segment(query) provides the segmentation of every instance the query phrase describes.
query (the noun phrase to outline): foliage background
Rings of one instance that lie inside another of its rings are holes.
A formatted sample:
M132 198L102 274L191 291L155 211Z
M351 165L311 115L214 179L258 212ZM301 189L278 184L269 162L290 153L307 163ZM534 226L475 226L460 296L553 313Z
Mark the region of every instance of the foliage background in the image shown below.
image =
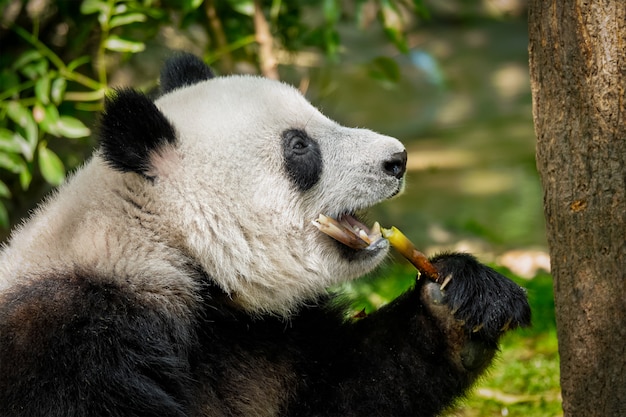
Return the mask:
M534 166L534 146L527 72L525 0L356 0L350 1L326 0L94 0L72 1L32 0L0 0L0 240L55 186L87 158L96 144L92 134L104 98L111 88L129 86L153 93L161 64L173 50L186 50L201 56L220 73L258 73L295 84L329 116L345 124L369 127L402 139L409 151L408 191L401 197L378 207L371 216L385 224L396 224L428 253L446 249L469 250L506 273L528 289L534 313L534 327L505 337L500 361L469 398L449 414L460 416L561 416L558 380L558 365L551 283L544 239L540 189ZM398 259L366 279L337 289L352 297L355 311L377 308L411 285L415 272Z

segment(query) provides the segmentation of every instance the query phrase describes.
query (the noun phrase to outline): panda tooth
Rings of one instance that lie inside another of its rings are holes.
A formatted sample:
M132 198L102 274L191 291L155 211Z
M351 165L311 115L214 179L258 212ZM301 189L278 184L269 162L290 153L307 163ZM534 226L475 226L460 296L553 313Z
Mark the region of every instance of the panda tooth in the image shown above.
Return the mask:
M369 244L371 241L370 237L364 230L360 229L358 231L358 236L363 240Z
M381 227L379 223L380 222L375 222L371 229L370 234L370 240L377 240L377 239L382 237Z

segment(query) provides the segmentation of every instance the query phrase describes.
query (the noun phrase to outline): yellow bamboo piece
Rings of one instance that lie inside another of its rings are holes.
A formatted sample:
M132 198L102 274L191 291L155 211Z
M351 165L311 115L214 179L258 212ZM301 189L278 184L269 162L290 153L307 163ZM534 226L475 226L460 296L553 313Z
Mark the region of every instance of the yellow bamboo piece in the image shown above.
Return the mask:
M438 282L439 280L439 276L436 269L429 260L426 255L416 249L412 242L398 229L393 226L389 229L381 228L382 235L390 242L391 246L397 250L416 267L420 274L433 281Z

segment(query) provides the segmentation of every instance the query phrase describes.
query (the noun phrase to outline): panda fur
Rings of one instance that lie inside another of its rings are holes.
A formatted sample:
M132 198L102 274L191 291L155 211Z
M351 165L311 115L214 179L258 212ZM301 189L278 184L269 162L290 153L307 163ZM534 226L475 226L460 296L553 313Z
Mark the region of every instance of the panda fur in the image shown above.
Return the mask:
M444 254L432 259L441 274L452 278L446 288L422 280L395 301L362 319L346 319L344 310L325 292L328 286L360 277L379 265L389 251L386 243L371 252L348 249L319 232L310 222L320 213L336 217L343 214L360 215L368 208L401 192L407 155L400 141L368 130L343 127L315 110L294 87L253 76L216 77L200 59L183 53L167 62L161 74L162 95L155 102L134 90L120 90L107 99L99 128L100 146L93 157L15 231L0 253L0 416L343 416L396 415L434 416L464 394L494 355L499 337L505 330L529 324L530 313L524 290L466 254Z

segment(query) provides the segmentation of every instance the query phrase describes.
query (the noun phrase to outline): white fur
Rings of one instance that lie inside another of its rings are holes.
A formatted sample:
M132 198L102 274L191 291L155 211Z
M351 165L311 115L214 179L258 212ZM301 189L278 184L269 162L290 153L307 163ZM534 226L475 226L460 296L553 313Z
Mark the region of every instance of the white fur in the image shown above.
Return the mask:
M322 293L327 286L363 275L373 269L385 257L386 249L354 261L346 260L327 236L321 234L310 222L321 213L333 216L369 207L395 194L401 186L401 180L383 173L381 164L392 155L405 149L397 140L366 130L343 127L325 117L305 100L298 91L284 84L255 77L234 76L214 79L174 91L157 100L156 104L174 126L180 139L176 147L167 147L152 155L150 175L157 177L153 184L136 174L114 172L97 154L34 215L32 219L13 234L10 244L0 254L0 290L13 285L16 279L34 279L74 267L97 273L103 279L132 287L133 291L177 314L183 314L194 305L197 284L184 267L191 262L196 263L237 302L250 311L286 315L303 300ZM280 136L287 129L303 129L319 143L324 163L320 181L305 193L296 190L284 172Z

